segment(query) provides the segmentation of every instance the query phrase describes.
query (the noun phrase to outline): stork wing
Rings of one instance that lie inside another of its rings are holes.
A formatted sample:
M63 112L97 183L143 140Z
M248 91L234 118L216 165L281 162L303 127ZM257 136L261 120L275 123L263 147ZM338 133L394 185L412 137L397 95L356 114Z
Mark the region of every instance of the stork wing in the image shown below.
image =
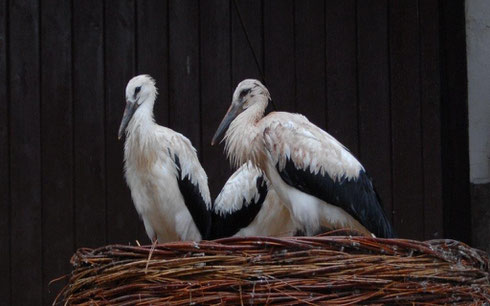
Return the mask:
M212 234L213 238L228 237L234 235L242 228L246 227L252 222L259 212L262 206L268 192L268 188L263 173L249 162L240 167L227 181L214 203L214 212L212 221Z
M282 179L289 185L301 191L319 198L328 203L339 207L356 219L370 231L378 237L393 237L394 233L388 220L380 204L379 198L373 187L372 183L361 164L357 160L346 148L330 135L307 120L304 116L286 113L276 113L267 116L268 122L267 127L264 131L264 138L265 146Z
M181 134L174 132L169 140L172 143L168 147L169 154L174 161L177 171L176 175L179 188L185 203L196 225L200 232L203 239L208 239L211 227L211 202L209 189L207 181L207 176L198 159L195 149L187 138Z

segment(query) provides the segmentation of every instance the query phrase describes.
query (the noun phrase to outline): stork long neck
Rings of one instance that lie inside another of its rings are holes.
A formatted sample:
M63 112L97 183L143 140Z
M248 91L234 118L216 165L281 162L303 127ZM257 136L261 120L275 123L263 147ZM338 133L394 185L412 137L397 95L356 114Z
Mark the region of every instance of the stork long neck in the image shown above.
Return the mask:
M151 146L158 142L154 141L156 136L155 129L156 124L153 115L153 107L155 96L147 98L148 101L143 101L134 114L129 123L127 129L127 138L125 144L125 159L135 161L139 164L149 164L156 158L155 151Z
M258 137L261 133L259 125L259 121L263 118L265 110L267 106L268 100L265 96L256 96L257 101L247 109L240 114L233 120L228 129L225 136L225 148L228 158L231 162L237 168L249 160L256 165L259 158L259 154L262 152L261 147L261 143Z
M145 138L150 136L147 129L151 129L155 124L155 121L153 115L153 104L155 103L148 98L149 101L144 101L138 108L135 112L129 123L127 128L128 136L131 138L145 139Z

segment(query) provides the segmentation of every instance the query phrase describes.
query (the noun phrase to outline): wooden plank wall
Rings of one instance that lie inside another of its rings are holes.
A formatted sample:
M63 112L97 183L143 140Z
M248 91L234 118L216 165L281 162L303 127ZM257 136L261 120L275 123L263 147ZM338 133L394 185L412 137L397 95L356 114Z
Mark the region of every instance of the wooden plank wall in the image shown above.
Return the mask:
M62 0L50 0L41 2L41 37L40 41L41 85L41 152L42 236L42 256L43 302L47 303L55 297L54 286L50 293L49 280L59 277L59 272L69 267L67 263L57 258L68 258L74 245L75 234L73 221L74 205L74 189L73 180L74 176L73 151L74 146L73 133L73 117L72 88L71 9L70 3Z
M442 128L441 132L442 174L442 198L444 209L444 225L443 229L446 236L461 240L469 240L471 233L471 220L469 200L470 194L470 187L467 182L469 176L468 129L468 120L467 87L459 85L467 82L465 31L464 1L441 1L439 11L440 21L440 40L441 50L440 55L441 69L441 112L440 116Z
M8 34L7 46L8 50L9 117L10 181L10 258L11 304L16 305L32 305L42 300L43 294L43 250L42 223L43 219L42 192L41 135L41 90L40 17L40 10L39 1L30 0L15 2L9 1Z
M210 139L229 105L235 85L245 78L262 78L261 70L278 110L302 113L344 143L362 162L372 177L388 214L400 237L420 239L450 237L468 241L470 237L466 119L465 72L464 9L463 0L448 3L436 0L241 0L237 2L260 66L256 65L233 2L223 0L203 1L181 0L62 1L58 0L0 0L0 210L0 295L7 305L50 304L62 284L48 285L51 280L69 271L69 258L77 247L94 247L109 243L148 242L123 179L122 142L117 140L117 132L124 106L124 87L133 74L148 73L156 79L160 94L154 108L156 121L184 134L192 141L208 174L211 192L215 197L231 172L223 153L223 145L211 148Z
M5 305L11 305L11 295L10 268L11 264L10 255L10 235L11 229L10 214L10 142L9 97L7 59L8 49L7 51L8 31L7 25L8 21L8 4L6 0L0 0L0 175L0 244L2 248L0 255L0 296L4 297L4 301Z

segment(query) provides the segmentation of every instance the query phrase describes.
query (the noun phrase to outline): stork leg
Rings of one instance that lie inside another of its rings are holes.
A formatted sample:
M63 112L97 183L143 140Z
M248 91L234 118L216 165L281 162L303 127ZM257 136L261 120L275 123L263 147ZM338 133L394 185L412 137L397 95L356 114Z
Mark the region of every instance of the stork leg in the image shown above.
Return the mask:
M143 222L145 229L146 232L148 237L151 241L152 243L157 240L157 235L151 226L149 221L144 217L142 217Z
M152 244L148 257L147 262L145 268L145 274L147 273L148 267L150 263L151 258L155 248L158 242L158 239L155 237L151 239L153 240Z

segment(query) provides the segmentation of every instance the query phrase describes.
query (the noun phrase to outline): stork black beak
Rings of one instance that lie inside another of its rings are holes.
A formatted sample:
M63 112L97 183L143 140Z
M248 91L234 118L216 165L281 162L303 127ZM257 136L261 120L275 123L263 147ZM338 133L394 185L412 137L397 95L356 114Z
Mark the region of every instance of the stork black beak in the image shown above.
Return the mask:
M122 120L119 129L118 135L118 139L121 139L126 129L126 128L134 114L139 105L138 105L137 101L133 102L127 101Z
M222 136L228 128L231 123L236 117L240 112L241 108L239 104L232 103L220 124L211 142L211 146L214 146L222 137Z

